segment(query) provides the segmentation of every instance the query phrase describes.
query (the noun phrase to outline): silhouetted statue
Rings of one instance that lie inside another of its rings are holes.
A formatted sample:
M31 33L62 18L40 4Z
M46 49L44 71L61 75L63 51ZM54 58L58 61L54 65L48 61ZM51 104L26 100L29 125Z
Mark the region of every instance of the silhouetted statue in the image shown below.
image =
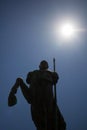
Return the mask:
M65 130L66 128L66 124L62 115L56 103L55 102L53 94L53 84L54 86L57 82L59 78L58 74L56 72L52 72L48 70L48 65L47 61L43 60L40 64L39 66L39 70L35 70L31 72L29 72L27 76L26 81L29 85L29 87L25 84L22 78L17 78L16 82L12 88L9 95L8 100L8 105L11 106L15 105L17 102L16 96L15 95L19 86L20 86L21 90L23 94L23 95L29 104L31 104L31 111L32 119L37 129L38 130L56 130L55 125L55 105L57 110L56 112L57 116L57 130Z

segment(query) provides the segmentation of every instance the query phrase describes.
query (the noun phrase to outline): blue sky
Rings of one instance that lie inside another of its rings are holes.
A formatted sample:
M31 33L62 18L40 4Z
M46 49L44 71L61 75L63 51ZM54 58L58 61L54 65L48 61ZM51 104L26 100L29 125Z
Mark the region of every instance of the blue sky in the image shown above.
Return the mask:
M17 77L23 77L24 81L25 81L28 72L38 68L40 61L44 59L48 61L50 69L53 70L53 56L56 60L56 71L59 73L60 79L57 85L57 99L59 107L62 113L67 124L67 130L87 130L87 106L86 102L87 96L87 66L87 7L87 1L85 0L44 0L45 1L40 0L34 1L36 0L11 0L5 1L7 0L1 0L0 3L0 89L0 130L19 130L17 129L26 130L35 130L35 127L31 119L30 107L25 100L22 95L20 89L18 90L17 95L18 102L16 106L9 108L7 104L7 100L9 92ZM63 20L64 22L67 18L75 23L78 28L85 30L86 31L81 31L77 33L75 38L69 41L65 41L60 40L59 35L56 39L53 29L53 25L62 21Z

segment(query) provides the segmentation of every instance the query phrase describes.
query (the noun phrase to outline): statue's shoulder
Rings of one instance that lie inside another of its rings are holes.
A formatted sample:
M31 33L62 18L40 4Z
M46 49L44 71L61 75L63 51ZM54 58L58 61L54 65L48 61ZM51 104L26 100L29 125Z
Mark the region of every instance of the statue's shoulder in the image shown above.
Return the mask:
M27 76L26 81L28 84L31 83L32 80L35 80L38 74L38 70L36 70L28 72Z
M31 72L33 73L39 73L39 70L35 70L33 71Z
M28 71L28 75L31 75L36 74L40 71L38 70L34 70L29 72Z
M49 79L51 77L53 81L54 84L57 83L58 79L59 81L59 76L57 72L52 72L54 71L47 70L46 74L47 72L47 76L49 76Z
M54 73L50 70L45 70L44 73L45 73L52 76L53 74Z

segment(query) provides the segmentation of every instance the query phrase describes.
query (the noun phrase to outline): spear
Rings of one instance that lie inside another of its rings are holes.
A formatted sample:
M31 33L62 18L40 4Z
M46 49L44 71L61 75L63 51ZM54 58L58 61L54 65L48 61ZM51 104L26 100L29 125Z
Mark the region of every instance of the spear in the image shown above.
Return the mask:
M55 103L57 103L57 99L56 90L56 84L54 84L54 95ZM55 71L55 58L53 58L53 63L54 73Z
M57 106L56 108L57 100L56 88L56 84L54 84L54 94L55 106L55 130L59 130L57 128ZM53 58L53 68L55 73L55 67L56 69L55 62L55 58Z

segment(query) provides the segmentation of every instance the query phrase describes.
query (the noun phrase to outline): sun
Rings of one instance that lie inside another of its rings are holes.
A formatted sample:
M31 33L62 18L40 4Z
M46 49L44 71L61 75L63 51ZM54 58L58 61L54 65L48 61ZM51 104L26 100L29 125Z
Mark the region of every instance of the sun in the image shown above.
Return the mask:
M75 21L67 20L62 20L54 22L53 27L53 33L52 33L54 37L55 42L56 41L59 41L61 43L66 43L73 42L78 36L78 34L79 30L76 22Z
M68 39L72 37L72 35L73 37L75 33L75 29L73 25L69 23L64 23L66 24L61 25L60 30L60 35L65 38L69 38Z

